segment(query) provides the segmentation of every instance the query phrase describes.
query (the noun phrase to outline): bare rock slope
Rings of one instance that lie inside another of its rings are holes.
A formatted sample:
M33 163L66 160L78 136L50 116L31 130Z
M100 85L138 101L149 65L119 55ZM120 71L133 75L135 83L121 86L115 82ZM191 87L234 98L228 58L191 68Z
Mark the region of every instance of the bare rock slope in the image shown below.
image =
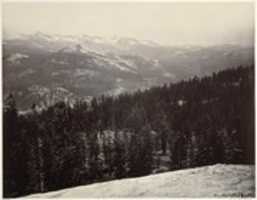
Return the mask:
M218 164L216 165L208 166L190 169L181 170L137 178L132 178L100 183L96 183L91 185L83 186L42 194L36 194L28 196L30 198L65 198L110 197L255 197L255 181L254 179L255 167L246 165L228 165Z

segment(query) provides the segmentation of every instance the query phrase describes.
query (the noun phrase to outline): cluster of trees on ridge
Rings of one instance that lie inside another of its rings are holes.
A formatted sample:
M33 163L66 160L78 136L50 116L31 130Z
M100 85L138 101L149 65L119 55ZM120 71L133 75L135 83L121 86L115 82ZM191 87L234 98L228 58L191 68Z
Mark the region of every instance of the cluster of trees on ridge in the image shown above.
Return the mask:
M38 192L45 192L78 185L121 178L143 176L157 171L160 167L160 157L164 155L170 156L169 170L173 170L219 163L229 163L254 164L254 67L240 67L218 72L203 78L195 77L189 80L168 84L143 91L138 91L132 94L122 94L116 97L104 96L93 99L90 103L78 102L72 106L64 102L60 102L38 113L32 105L32 112L19 116L15 101L12 95L5 99L3 118L3 167L4 172L3 183L5 197L15 197Z

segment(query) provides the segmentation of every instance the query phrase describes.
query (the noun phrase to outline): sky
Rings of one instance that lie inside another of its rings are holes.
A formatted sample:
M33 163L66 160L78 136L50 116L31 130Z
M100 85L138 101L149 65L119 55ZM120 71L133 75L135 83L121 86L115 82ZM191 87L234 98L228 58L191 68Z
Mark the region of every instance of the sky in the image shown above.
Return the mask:
M229 44L253 45L254 41L254 4L247 2L241 3L237 2L199 3L184 3L166 2L158 3L134 2L128 3L94 2L63 2L59 3L47 2L11 2L3 4L3 28L4 34L24 33L29 34L34 33L38 31L49 34L78 35L85 34L106 37L111 37L115 36L122 37L129 37L144 40L151 40L164 45L206 45Z

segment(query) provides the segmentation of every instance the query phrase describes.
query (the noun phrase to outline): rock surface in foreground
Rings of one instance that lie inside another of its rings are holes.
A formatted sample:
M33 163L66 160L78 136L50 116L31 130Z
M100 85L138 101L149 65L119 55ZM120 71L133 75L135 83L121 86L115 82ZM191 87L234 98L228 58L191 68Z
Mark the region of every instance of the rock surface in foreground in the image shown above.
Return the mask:
M227 165L217 164L217 165L201 167L192 169L181 170L137 178L133 178L100 183L57 191L43 194L36 194L28 196L30 198L70 198L103 197L255 197L254 166L242 165Z

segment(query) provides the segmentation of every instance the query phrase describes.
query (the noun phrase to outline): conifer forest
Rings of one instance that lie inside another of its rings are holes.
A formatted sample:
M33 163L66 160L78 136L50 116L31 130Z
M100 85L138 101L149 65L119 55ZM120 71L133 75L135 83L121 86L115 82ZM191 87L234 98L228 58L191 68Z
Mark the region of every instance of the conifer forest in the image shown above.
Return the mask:
M162 172L208 165L219 163L230 164L255 164L254 146L255 148L254 124L254 66L239 66L212 73L212 75L199 77L196 76L173 83L169 83L134 92L123 93L116 96L104 95L95 97L90 101L77 101L72 104L66 101L60 101L40 111L36 109L37 102L31 105L30 111L25 114L20 114L14 94L10 93L4 100L3 109L3 184L5 197L18 197L33 193L52 191L70 187L117 179L143 176Z

